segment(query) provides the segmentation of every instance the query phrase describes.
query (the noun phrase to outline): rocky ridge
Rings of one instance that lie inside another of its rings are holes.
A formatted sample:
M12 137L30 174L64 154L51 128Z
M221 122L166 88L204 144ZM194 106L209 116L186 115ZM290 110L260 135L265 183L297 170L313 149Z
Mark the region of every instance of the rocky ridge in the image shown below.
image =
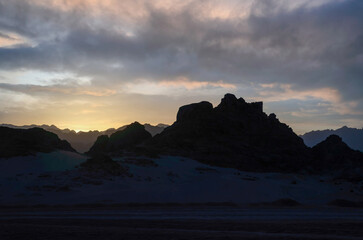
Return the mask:
M66 140L60 140L56 134L46 131L40 128L22 129L16 129L5 127L0 127L0 157L7 158L17 156L21 156L32 155L38 152L42 152L46 153L51 152L57 150L63 150L67 151L76 152Z

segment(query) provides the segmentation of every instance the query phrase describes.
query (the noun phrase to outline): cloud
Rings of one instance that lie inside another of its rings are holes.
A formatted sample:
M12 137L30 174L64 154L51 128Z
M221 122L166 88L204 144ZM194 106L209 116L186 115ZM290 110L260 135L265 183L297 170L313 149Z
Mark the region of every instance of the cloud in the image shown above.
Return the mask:
M111 89L103 89L87 88L83 86L78 86L78 89L76 86L62 85L50 85L46 86L34 85L18 84L14 84L0 83L0 89L2 89L15 92L19 92L31 95L36 94L43 94L41 93L50 94L73 95L87 95L91 96L98 97L108 96L116 94L116 91Z
M296 112L296 108L292 116L307 116L306 113L310 115L310 116L315 115L322 114L321 108L325 108L329 110L329 113L337 113L341 115L346 115L346 114L359 116L363 115L363 109L357 109L358 101L342 101L342 97L339 91L335 89L331 88L325 88L306 90L296 90L292 89L291 85L287 84L261 84L262 89L257 91L259 95L264 101L269 102L281 102L291 100L298 100L303 102L307 102L312 100L316 100L316 106L311 106L304 108L300 108L301 112Z
M280 0L244 1L230 0L221 2L214 0L194 1L160 0L151 2L142 0L108 1L81 0L73 1L54 0L48 1L15 0L11 1L0 0L0 44L0 68L8 72L24 70L52 73L70 72L76 78L90 78L90 86L74 84L66 79L64 87L51 80L47 86L38 87L39 83L24 79L21 86L5 85L1 87L34 94L43 94L47 92L60 95L95 95L107 97L120 91L124 94L151 94L161 101L160 95L177 95L181 97L185 94L197 96L201 94L221 95L223 91L247 94L247 98L261 98L266 101L284 102L293 99L310 104L310 99L314 99L314 104L324 104L327 111L339 114L341 119L350 114L349 118L361 119L359 115L363 110L362 102L363 52L363 2L358 0L315 1L303 0L294 1ZM11 38L23 40L6 49L1 41L15 41ZM294 121L306 115L296 113ZM308 114L316 116L320 113L314 110Z
M24 38L15 34L8 34L0 32L0 48L7 48L16 47L21 45L27 43L27 40Z
M225 83L222 81L215 82L197 81L190 81L189 79L185 78L178 78L177 80L173 81L162 81L159 83L161 86L172 87L183 87L186 89L191 90L206 87L211 87L222 88L227 90L230 89L235 89L236 87L235 85L231 84Z
M226 83L222 81L215 82L199 81L193 81L185 77L179 77L172 80L162 80L158 82L147 80L140 80L129 83L124 87L124 91L131 93L135 93L147 95L157 95L180 96L184 96L194 94L200 94L204 95L209 94L218 94L223 95L227 91L236 89L236 86L232 84Z

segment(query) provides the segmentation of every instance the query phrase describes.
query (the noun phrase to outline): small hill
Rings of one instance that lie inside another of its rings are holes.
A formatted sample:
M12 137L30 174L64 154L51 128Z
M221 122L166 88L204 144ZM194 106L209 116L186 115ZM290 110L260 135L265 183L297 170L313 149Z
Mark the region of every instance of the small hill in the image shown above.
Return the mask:
M152 138L152 135L146 131L144 126L137 122L135 122L125 127L127 128L116 132L110 135L110 138L106 135L99 136L94 144L88 152L91 155L103 153L122 154L123 150L128 150L143 142Z
M31 155L40 152L46 153L51 152L57 150L63 150L67 151L76 152L66 140L60 140L56 134L46 131L41 128L20 129L16 129L5 127L0 127L0 157L7 158L17 156L22 156Z
M356 150L352 150L347 144L343 142L342 138L336 135L331 135L323 141L312 148L314 159L312 165L315 170L321 172L333 170L357 170L361 172L363 169L363 153Z
M330 129L314 131L309 132L302 135L301 136L307 146L312 147L319 143L325 139L329 136L334 134L340 136L345 143L351 148L355 150L359 150L363 153L363 129L351 128L344 126L344 127L334 130Z
M266 115L263 111L263 102L258 102L248 103L242 98L237 99L233 94L226 94L217 107L213 108L212 103L206 102L195 103L180 107L177 116L176 122L161 133L155 136L147 145L165 154L179 155L193 158L208 164L226 167L231 167L251 171L296 171L304 166L308 160L310 155L309 150L304 144L302 139L295 134L290 127L282 123L277 119L275 114Z

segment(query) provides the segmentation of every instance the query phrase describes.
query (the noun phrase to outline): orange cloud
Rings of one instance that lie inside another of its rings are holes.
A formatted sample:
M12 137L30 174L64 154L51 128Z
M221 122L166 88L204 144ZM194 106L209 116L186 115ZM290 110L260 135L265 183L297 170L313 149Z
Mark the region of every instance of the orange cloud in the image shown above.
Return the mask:
M23 44L27 42L28 41L24 38L14 33L9 33L3 34L2 35L0 31L0 47L11 47L18 44Z
M124 90L129 93L135 93L147 95L167 95L171 94L176 95L191 91L197 91L203 88L218 89L222 89L223 91L233 89L237 88L234 84L226 83L222 81L215 82L199 81L193 81L185 77L180 77L173 80L165 80L157 82L146 80L141 80L129 83L124 86ZM207 89L203 89L204 91Z
M359 103L355 101L343 101L342 97L340 93L337 89L327 87L323 88L307 90L294 90L290 84L260 84L265 90L260 91L259 94L263 97L264 101L269 102L285 101L292 99L303 100L307 100L311 98L320 99L327 102L331 103L332 107L328 108L333 112L336 112L343 115L346 114L362 114L362 112L358 112L353 110ZM302 116L300 112L298 113L294 113L296 117L297 115ZM278 88L283 91L277 91L273 88ZM304 111L304 115L312 113Z
M192 81L187 78L183 77L181 77L174 80L163 81L159 82L160 87L161 86L172 87L182 87L186 89L191 90L209 86L214 87L218 87L228 89L235 89L236 87L235 85L227 83L225 83L222 81L215 82L199 81Z
M151 1L145 0L95 0L38 0L33 3L49 8L55 8L63 11L86 10L88 14L95 15L109 15L117 18L133 20L147 17L150 13L150 7L156 9L166 11L172 14L187 8L193 9L198 14L198 18L213 19L246 18L250 13L250 8L254 0L246 0L242 1L238 0L229 0L225 2L214 0L210 0L198 2L191 0L155 0Z
M341 96L338 90L331 88L324 88L308 90L293 90L291 84L260 84L265 90L260 91L259 94L264 97L265 101L282 101L291 99L306 100L311 97L331 102L341 102ZM277 91L272 88L278 88L283 91Z

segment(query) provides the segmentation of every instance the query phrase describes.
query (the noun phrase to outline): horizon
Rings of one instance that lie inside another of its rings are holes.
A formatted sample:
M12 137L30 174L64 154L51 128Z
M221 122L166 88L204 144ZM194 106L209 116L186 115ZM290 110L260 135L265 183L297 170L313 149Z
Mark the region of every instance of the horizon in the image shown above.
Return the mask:
M54 126L59 129L62 130L68 130L77 132L75 133L84 132L97 131L101 132L106 131L110 129L117 129L121 127L126 126L134 122L138 122L142 124L143 125L148 124L154 126L156 126L160 124L171 126L176 120L176 113L174 119L171 123L158 122L156 123L144 122L136 120L132 121L128 123L119 124L117 125L105 128L99 129L93 128L95 129L77 129L65 126L58 125L53 123L28 123L24 124L4 123L6 122L0 123L0 125L13 125L17 127L28 126L33 126L31 125L40 126L44 125L49 126ZM317 128L304 131L296 131L289 123L281 121L281 119L279 119L278 113L275 113L280 121L281 122L286 124L290 126L297 135L302 135L309 132L324 130L335 130L346 127L350 128L359 129L363 129L363 125L362 127L348 126L346 125L340 126L333 128ZM213 108L219 105L217 104L213 104L212 102ZM270 113L267 113L264 108L263 110L267 115ZM262 107L265 108L265 105ZM191 104L193 103L188 103ZM189 104L184 104L187 105Z
M82 132L87 132L96 131L103 132L112 129L117 129L131 124L132 122L127 124L126 124L118 126L119 127L112 127L105 129L99 129L83 130L79 129L63 128L58 126L54 124L44 124L46 123L40 124L32 124L16 125L9 123L0 123L0 126L7 125L18 127L24 127L33 126L37 127L46 126L52 127L53 126L63 131L63 130L67 130L74 131L77 133ZM172 125L161 123L155 124L145 123L141 123L138 121L134 121L134 122L138 122L143 125L149 124L149 125L153 126L157 126L160 124L169 126Z
M36 126L41 126L45 125L50 127L53 126L59 129L60 130L66 130L75 131L76 133L83 132L99 131L100 132L106 131L112 129L116 129L129 125L134 122L138 122L143 125L144 125L148 124L152 126L165 125L170 126L175 122L169 123L163 123L161 122L157 123L141 122L136 120L132 122L124 124L119 125L114 127L110 127L105 129L73 129L68 127L64 127L58 126L55 124L49 124L45 123L35 124L36 123L29 124L25 124L17 125L10 123L0 123L0 127L2 125L12 125L18 127L35 125ZM317 131L330 130L336 130L347 127L348 128L355 129L359 129L357 130L363 129L363 125L362 127L353 127L345 125L335 128L314 129L309 130L305 132L298 132L293 129L294 132L298 135L302 135L306 133ZM213 107L217 107L214 104ZM286 123L284 123L288 125L290 124Z
M139 1L53 0L16 0L12 1L0 0L0 99L0 122L17 125L44 124L81 131L89 131L116 128L136 121L155 125L159 123L172 125L180 106L207 100L216 106L225 93L229 92L250 102L264 101L264 112L276 114L280 121L287 124L299 135L313 130L336 129L345 126L361 129L363 120L363 50L362 45L363 27L363 2L358 0L300 0L296 1L278 0L265 1L239 0L216 1L176 0Z

